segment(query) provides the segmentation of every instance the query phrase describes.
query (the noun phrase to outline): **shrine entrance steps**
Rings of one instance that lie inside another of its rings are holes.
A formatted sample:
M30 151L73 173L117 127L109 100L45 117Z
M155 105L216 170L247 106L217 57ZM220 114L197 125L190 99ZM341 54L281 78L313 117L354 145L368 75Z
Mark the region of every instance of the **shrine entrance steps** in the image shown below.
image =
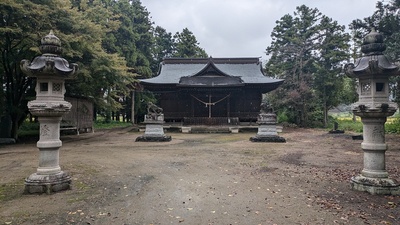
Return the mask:
M185 117L183 121L183 125L186 126L235 126L239 125L239 118L237 117Z

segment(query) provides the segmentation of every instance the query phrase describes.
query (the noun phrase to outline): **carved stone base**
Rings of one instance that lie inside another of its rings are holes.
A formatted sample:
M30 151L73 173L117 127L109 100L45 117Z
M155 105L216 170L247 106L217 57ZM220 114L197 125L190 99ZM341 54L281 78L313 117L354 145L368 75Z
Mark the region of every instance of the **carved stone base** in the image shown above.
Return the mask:
M360 175L351 178L351 188L354 190L367 192L371 194L382 195L400 195L400 185L397 181L387 178L370 178Z
M138 142L168 142L172 140L171 136L164 135L162 136L149 136L143 135L145 136L141 136L137 137L135 141Z
M71 177L66 173L62 171L61 172L53 175L39 175L36 173L30 175L25 181L25 193L28 194L44 193L49 194L60 191L67 190L71 189Z
M160 123L156 123L154 124L146 124L146 127L144 136L151 136L149 137L155 136L153 137L160 136L164 136L164 134L163 125Z
M278 135L276 127L276 123L272 123L274 124L260 124L258 128L257 136L276 136Z
M272 135L268 136L260 136L250 137L250 141L255 142L278 142L282 143L286 142L285 138L275 135Z

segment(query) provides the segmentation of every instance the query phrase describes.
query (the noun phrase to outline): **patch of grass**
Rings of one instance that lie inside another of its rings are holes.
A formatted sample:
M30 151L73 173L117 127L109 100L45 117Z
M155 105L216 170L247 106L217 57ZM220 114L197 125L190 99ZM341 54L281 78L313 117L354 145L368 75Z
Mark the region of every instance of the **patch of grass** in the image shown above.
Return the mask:
M118 128L122 128L132 126L132 123L128 122L123 122L115 121L107 122L109 123L102 121L98 121L94 122L94 129L107 129Z
M95 181L94 176L99 173L99 170L95 167L89 165L83 164L76 164L71 167L72 168L64 167L69 171L71 171L71 176L75 178L73 179L72 184L72 192L68 193L68 196L70 196L67 200L68 203L72 203L79 202L87 200L90 196L94 194L95 188Z
M242 139L244 138L238 135L222 135L218 137L216 137L217 141L217 143L228 142L232 142L244 140Z
M91 186L83 182L79 181L77 182L73 182L73 187L79 190L84 190L92 188Z
M39 123L29 122L30 121L25 121L19 128L18 132L18 136L19 138L34 137L38 137L39 135L39 127L40 127Z
M386 133L396 134L400 134L400 117L395 117L397 118L389 118L392 120L388 120L388 121L385 125L385 129Z
M351 115L346 116L342 115L333 118L337 123L338 121L339 128L340 130L351 131L361 133L363 132L363 125L360 117L356 117L356 121L353 121ZM385 125L385 129L386 133L396 134L400 134L400 119L399 115L395 115L397 116L388 117L386 122Z
M362 125L361 121L352 121L352 119L345 119L341 118L343 119L337 120L338 124L338 129L340 130L351 131L359 133L363 132L363 123Z
M21 224L28 221L30 218L31 220L33 215L31 213L24 211L16 211L18 212L13 212L10 216L6 216L0 217L0 221L3 221L3 223L0 223L1 224Z
M0 202L7 201L18 198L18 197L22 196L24 187L24 183L20 181L16 182L13 182L5 184L0 185Z

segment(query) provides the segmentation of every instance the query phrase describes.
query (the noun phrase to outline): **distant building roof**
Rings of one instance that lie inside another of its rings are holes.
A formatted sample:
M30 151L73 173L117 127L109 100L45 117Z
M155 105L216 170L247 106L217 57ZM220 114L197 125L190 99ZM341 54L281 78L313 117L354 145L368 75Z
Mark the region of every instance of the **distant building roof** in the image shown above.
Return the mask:
M140 80L143 86L147 87L152 86L169 85L167 86L173 85L177 87L229 87L251 85L268 85L272 90L279 86L284 81L281 79L275 79L268 77L263 73L261 63L259 58L166 58L161 64L159 72L157 76L152 78Z

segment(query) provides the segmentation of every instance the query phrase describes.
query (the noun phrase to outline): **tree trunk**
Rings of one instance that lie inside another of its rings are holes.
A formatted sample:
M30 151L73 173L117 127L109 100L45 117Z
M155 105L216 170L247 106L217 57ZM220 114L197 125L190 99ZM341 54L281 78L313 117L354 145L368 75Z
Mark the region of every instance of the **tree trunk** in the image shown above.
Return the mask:
M120 113L118 110L115 114L115 121L120 122Z
M131 99L131 123L134 124L135 124L135 92L133 89Z
M328 123L328 110L326 104L324 104L324 128L326 128Z
M18 140L18 127L17 122L15 123L13 122L12 130L11 134L13 139L14 138L16 140Z
M108 110L107 110L105 118L105 123L111 123L111 112Z
M12 138L16 140L18 140L18 135L19 123L18 118L14 118L10 119L12 120L11 137ZM17 115L16 117L18 117Z
M94 122L97 121L97 110L95 104L93 107L93 120Z
M324 86L324 91L323 95L324 94L323 98L324 98L324 122L323 121L324 125L323 123L324 128L326 128L328 123L328 110L326 98L326 86Z

